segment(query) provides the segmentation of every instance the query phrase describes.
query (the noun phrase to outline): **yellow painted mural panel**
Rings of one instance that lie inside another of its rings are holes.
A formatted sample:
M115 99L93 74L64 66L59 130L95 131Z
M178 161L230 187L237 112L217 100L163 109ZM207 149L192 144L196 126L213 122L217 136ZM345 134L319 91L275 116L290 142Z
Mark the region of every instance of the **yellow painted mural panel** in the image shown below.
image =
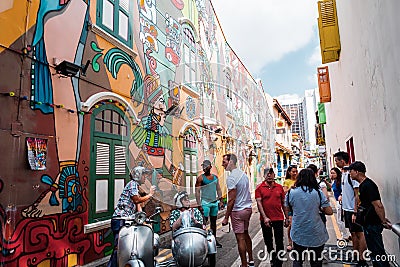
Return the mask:
M131 66L130 68L127 64L123 64L119 70L118 75L115 79L109 71L107 71L108 80L109 80L112 92L116 93L120 95L129 99L130 99L130 92L132 88L132 85L135 79L133 72ZM104 51L107 51L115 46L111 44L100 36L97 36L97 39L99 48L104 49ZM102 58L103 59L104 58L104 54ZM141 72L143 73L142 69Z
M0 40L0 53L6 48L10 46L14 42L34 25L36 21L36 17L37 11L39 7L40 1L38 0L27 1L7 0L2 0L0 3L0 27L1 31Z
M69 254L68 257L68 266L76 266L78 263L78 259L77 254Z
M49 267L51 262L50 260L45 260L43 261L36 266L38 267Z

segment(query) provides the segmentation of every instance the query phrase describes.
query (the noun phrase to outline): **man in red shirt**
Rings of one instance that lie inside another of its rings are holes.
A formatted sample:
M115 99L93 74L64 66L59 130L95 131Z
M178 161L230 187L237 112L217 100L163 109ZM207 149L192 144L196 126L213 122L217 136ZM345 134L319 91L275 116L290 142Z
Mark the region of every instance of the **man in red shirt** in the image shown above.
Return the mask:
M288 219L284 219L284 214L283 210L285 194L282 185L275 183L275 174L273 168L264 170L264 181L258 185L255 191L255 196L260 216L261 226L264 240L268 253L271 257L271 266L278 267L282 267L282 261L277 256L277 252L284 250L283 239L284 241L284 235L283 227L288 225ZM275 251L271 254L274 249L273 242L273 237L275 237Z

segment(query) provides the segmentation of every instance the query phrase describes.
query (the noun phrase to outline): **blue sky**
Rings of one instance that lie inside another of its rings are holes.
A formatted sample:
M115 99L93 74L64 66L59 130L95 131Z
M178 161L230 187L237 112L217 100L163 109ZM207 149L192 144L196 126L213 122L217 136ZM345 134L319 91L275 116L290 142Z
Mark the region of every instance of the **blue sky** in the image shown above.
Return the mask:
M316 88L317 84L316 68L321 65L317 24L318 13L317 0L283 0L211 0L228 42L254 78L260 78L267 93L273 96L285 94L294 94L303 95L305 90Z
M264 90L272 96L276 96L284 94L295 94L302 95L305 90L317 88L317 67L322 64L315 59L315 58L319 52L319 47L316 47L319 41L317 31L316 36L306 45L298 50L285 54L280 60L269 63L260 70L259 77L263 81Z

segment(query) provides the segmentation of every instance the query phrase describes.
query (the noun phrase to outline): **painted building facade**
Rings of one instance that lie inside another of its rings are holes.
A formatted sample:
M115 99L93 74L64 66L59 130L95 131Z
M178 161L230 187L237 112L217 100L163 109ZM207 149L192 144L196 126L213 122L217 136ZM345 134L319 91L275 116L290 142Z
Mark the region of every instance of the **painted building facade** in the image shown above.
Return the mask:
M155 230L162 233L169 230L167 219L174 194L180 190L187 190L193 197L195 180L201 171L201 160L208 159L214 164L213 172L219 175L221 186L225 181L225 174L221 164L223 154L231 152L238 154L239 165L251 178L253 188L261 179L263 166L270 166L272 160L273 120L261 82L256 82L226 41L210 2L206 0L137 1L117 0L84 1L80 0L37 0L27 1L5 0L0 5L0 105L2 113L0 120L0 148L3 154L0 177L0 211L1 235L0 266L67 266L82 265L111 254L112 236L109 226L115 203L128 179L129 169L139 164L153 171L141 188L145 193L152 184L157 186L158 190L155 198L143 207L150 214L156 205L163 205L165 211L160 217L160 226Z
M286 176L286 169L290 166L293 155L292 146L292 135L291 128L292 122L289 116L285 111L277 99L270 98L272 105L272 111L274 116L275 126L275 158L277 178L279 180Z
M398 197L400 193L400 178L396 171L400 158L400 150L398 146L400 118L400 108L399 104L400 94L399 66L400 55L397 51L400 40L399 30L394 25L400 24L400 19L396 12L400 9L400 1L338 1L332 1L337 11L338 37L340 36L339 48L340 52L338 59L328 64L331 100L325 104L327 121L325 130L326 134L326 144L329 166L334 167L333 154L339 150L349 152L352 160L359 160L365 163L367 171L366 175L375 181L379 187L387 218L394 223L400 222L400 210L398 206ZM395 255L398 265L400 254L400 243L397 235L390 231L383 230L385 248L389 254Z

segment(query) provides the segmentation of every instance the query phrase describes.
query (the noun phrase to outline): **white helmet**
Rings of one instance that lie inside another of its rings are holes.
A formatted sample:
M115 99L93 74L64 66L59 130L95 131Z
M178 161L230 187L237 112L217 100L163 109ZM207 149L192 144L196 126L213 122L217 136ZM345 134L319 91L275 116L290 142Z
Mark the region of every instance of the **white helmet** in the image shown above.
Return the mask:
M140 166L136 166L130 170L130 176L132 180L137 181L137 182L141 180L143 174L149 173L150 171L151 170L144 168L146 167Z
M182 202L182 198L187 197L188 197L188 193L185 191L180 191L182 192L178 192L174 197L174 202L176 207L178 208L182 208L183 206Z

